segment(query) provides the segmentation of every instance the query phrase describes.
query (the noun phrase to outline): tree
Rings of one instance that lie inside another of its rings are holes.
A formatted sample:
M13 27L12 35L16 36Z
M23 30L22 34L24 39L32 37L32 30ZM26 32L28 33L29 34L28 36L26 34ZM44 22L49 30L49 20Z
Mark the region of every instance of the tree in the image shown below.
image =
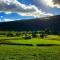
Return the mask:
M20 36L21 34L17 32L16 35L16 36Z
M24 39L31 39L32 37L28 35L28 33L26 31Z
M35 31L32 32L32 37L35 38L37 37L37 35Z
M45 37L45 32L41 32L40 37L43 38Z
M14 34L9 32L8 34L7 32L7 37L13 37L14 35Z

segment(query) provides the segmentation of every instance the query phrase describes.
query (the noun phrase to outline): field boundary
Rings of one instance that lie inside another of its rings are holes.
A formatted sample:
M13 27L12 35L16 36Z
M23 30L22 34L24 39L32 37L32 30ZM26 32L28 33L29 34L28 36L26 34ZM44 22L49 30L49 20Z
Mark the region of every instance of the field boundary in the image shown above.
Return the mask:
M17 45L28 46L60 46L60 44L29 44L17 43L12 43L4 42L0 42L0 45L3 45L1 44L6 45Z

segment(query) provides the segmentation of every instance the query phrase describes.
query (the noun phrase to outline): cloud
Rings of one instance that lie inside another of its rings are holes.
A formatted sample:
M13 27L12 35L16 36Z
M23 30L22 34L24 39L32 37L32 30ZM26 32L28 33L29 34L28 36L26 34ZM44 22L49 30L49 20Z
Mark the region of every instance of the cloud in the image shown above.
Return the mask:
M56 4L60 5L60 0L53 0L54 4Z
M4 22L13 21L15 20L9 19L5 19L1 20L0 18L0 22Z
M4 20L0 22L3 22L13 21L15 20L9 19L2 19Z
M52 13L48 13L41 11L43 10L38 10L38 11L31 13L25 13L27 14L23 13L18 13L19 15L26 16L34 16L35 18L38 17L38 18L41 17L52 16L54 15Z
M60 8L60 0L44 0L45 3L46 1L47 6L54 8L54 7L59 8Z
M0 0L0 12L4 12L6 14L16 13L21 15L24 16L31 16L38 17L51 16L54 14L50 13L46 13L41 10L40 10L34 5L29 5L23 4L16 0Z

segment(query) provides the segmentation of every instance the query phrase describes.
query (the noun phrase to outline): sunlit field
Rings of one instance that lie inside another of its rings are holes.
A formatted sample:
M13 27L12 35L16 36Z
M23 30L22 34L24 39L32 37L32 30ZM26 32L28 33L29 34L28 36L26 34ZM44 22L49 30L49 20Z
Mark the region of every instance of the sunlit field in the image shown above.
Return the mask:
M0 48L0 60L60 60L60 46L52 46L48 47L50 46L46 47L45 45L45 47L39 46L41 47L31 46L27 47L29 46L24 46L10 45L1 45Z
M59 45L60 43L60 36L48 36L48 37L41 39L43 38L37 38L25 39L21 37L2 37L0 38L0 42L2 42L3 44L3 42L7 43L11 43L22 44L31 44L35 45L40 44L55 44ZM55 39L55 40L54 41L54 39Z
M11 32L3 32L5 33L0 32L0 60L60 60L60 36L58 35L47 35L45 36L44 34L44 37L39 36L42 34L39 35L38 33L36 38L36 36L34 37L30 37L33 35L31 34L30 34L19 32L20 33L22 34L16 34L17 32L12 32L12 34L9 33Z

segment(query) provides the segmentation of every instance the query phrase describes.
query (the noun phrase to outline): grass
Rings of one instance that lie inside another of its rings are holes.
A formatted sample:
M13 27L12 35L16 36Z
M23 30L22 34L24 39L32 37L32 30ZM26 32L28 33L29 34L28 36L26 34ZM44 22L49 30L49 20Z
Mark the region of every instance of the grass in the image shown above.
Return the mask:
M32 45L41 44L56 44L60 45L60 36L54 35L48 35L48 37L46 38L41 39L43 38L37 38L27 39L27 40L21 37L5 37L5 36L0 38L1 43L2 42L6 42L4 41L8 42L15 43L28 44L34 44ZM54 41L54 39L55 39L55 40Z
M46 38L42 38L44 39L38 38L34 38L27 40L23 39L25 38L19 37L8 37L4 36L0 37L0 42L4 42L13 43L26 44L33 44L34 46L30 46L16 45L8 45L0 44L0 60L60 60L60 46L36 46L38 44L55 44L60 45L60 36L52 35L50 35ZM55 40L54 41L54 39L55 39Z
M24 40L25 39L17 40L9 40L9 42L16 43L29 44L35 44L33 45L38 44L60 44L60 41L54 40L50 40L42 39L34 38L36 39ZM8 41L8 40L7 39L7 41Z
M0 60L60 60L60 46L46 47L41 47L43 46L39 47L35 47L37 46L31 47L23 46L9 45L1 45L0 48Z

